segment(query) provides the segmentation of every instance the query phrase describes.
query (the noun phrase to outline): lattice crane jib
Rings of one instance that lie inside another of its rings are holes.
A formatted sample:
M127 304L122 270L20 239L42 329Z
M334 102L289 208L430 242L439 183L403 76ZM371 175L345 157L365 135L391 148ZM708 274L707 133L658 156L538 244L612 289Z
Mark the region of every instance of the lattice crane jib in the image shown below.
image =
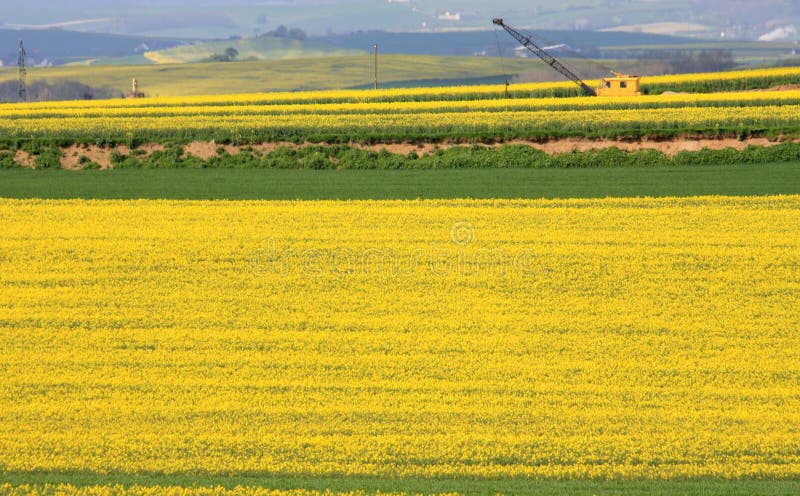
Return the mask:
M581 79L545 50L534 43L529 36L527 36L516 29L506 24L503 19L497 18L493 19L494 24L501 27L526 48L563 75L581 87L585 94L589 96L596 96L597 94L595 90L589 86Z

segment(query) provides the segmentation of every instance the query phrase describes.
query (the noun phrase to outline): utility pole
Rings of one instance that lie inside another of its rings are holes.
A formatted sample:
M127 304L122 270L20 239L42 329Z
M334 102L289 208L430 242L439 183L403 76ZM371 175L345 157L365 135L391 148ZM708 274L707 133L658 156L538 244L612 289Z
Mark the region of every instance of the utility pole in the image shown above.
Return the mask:
M374 89L378 90L378 45L376 42L373 46L374 52Z
M18 61L19 69L19 102L27 102L26 91L26 76L25 57L26 53L24 47L23 41L20 39L19 48L19 57Z

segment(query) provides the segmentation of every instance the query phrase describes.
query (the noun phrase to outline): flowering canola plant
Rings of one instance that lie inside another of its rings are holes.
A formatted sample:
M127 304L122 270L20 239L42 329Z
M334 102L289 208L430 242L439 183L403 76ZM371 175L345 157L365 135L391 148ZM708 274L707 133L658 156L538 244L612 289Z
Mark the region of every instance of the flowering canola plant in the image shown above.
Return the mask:
M733 127L743 130L752 129L797 132L800 127L796 119L800 109L796 101L775 105L740 106L736 105L640 108L543 110L532 107L483 110L479 108L429 112L403 109L399 112L381 111L371 113L343 111L334 113L308 111L268 113L261 109L211 108L210 112L198 109L153 115L98 115L82 116L78 113L65 119L54 116L0 118L0 132L8 136L23 138L56 136L80 139L104 137L111 138L127 136L206 138L235 136L253 141L332 134L339 137L359 140L374 136L391 136L397 139L405 139L429 136L446 137L478 136L487 133L496 136L526 137L531 134L546 133L581 136L587 133L621 133L692 129L703 133Z
M155 97L135 99L44 102L0 104L0 113L13 108L35 109L48 108L102 108L110 106L130 107L202 105L233 105L246 104L269 105L302 104L439 101L502 99L506 96L504 85L470 85L464 86L403 88L371 90L327 90L216 95ZM779 83L793 80L800 77L800 67L780 67L775 68L673 75L647 76L645 83L657 85L678 85L686 83L741 82L764 80ZM511 85L509 95L514 98L524 98L543 95L549 92L575 89L575 84L569 81L522 83ZM597 86L600 81L587 81L592 86Z
M393 492L337 491L327 490L323 491L298 489L283 490L252 486L237 486L233 488L228 488L220 486L211 487L199 486L188 487L184 486L166 486L156 485L152 486L138 485L125 486L120 484L105 485L78 486L70 484L28 484L14 485L6 483L0 485L0 493L4 496L28 496L32 495L41 496L368 496L372 495L381 496L407 496L408 492ZM425 493L440 496L456 496L457 493Z
M147 104L129 105L130 100L106 101L104 106L96 106L96 101L78 102L52 102L41 104L0 106L0 116L8 119L58 117L68 118L83 117L149 117L190 115L265 114L302 114L389 113L452 112L522 110L585 110L600 109L615 110L624 109L702 107L751 107L773 105L795 105L800 99L800 90L778 92L740 92L697 94L671 94L631 97L612 97L536 98L443 100L366 102L354 101L330 103L305 102L301 103L265 102L251 101L250 95L230 96L236 101L214 102L219 97L191 98L174 102L161 99L146 100Z
M577 200L320 201L304 202L0 200L0 441L0 473L75 472L105 474L219 474L246 473L399 477L573 479L797 478L800 473L800 398L796 392L800 368L800 196ZM86 489L49 487L50 494L85 494ZM24 491L6 484L0 492ZM134 487L129 494L151 494Z
M212 140L251 143L267 141L392 141L434 139L544 138L565 136L616 137L664 136L685 133L715 136L757 134L788 138L799 135L800 91L703 93L649 95L632 98L592 97L555 98L573 85L569 82L516 84L508 99L501 87L495 86L327 91L130 99L72 102L50 102L0 105L0 134L9 138L22 139L52 138L82 143L187 140ZM800 71L796 67L709 74L648 77L651 85L708 85L712 89L725 81L744 85L753 79L776 82L800 80Z

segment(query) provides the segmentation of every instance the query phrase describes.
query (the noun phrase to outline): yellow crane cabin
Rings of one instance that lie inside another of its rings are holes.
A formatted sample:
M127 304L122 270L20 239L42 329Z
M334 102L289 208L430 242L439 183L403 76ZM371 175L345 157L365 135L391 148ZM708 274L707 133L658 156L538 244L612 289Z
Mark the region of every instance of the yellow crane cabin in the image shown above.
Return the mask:
M639 76L614 73L613 77L602 78L600 86L596 90L597 96L621 97L630 96L641 96L641 77Z

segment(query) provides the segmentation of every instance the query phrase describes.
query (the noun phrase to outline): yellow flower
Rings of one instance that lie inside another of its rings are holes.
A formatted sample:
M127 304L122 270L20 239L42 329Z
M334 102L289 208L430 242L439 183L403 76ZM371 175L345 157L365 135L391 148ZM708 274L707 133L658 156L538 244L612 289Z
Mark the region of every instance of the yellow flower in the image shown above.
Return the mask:
M800 196L666 199L305 202L97 201L0 200L0 369L0 471L86 471L100 473L262 473L318 476L335 474L392 477L496 477L649 479L712 477L796 478L800 473L799 349ZM231 494L261 494L251 487ZM132 487L129 494L152 494Z

